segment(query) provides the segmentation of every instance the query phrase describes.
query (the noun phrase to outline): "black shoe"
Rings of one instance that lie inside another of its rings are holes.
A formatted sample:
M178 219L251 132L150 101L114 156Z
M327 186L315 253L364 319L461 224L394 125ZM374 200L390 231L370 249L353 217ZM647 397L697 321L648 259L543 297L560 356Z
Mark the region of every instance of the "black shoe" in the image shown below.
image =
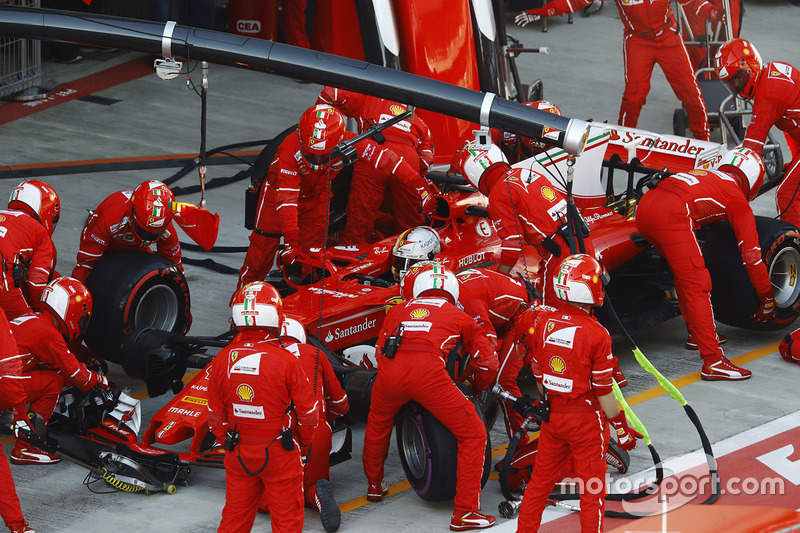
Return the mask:
M341 512L334 498L332 486L327 479L321 479L316 484L316 503L319 510L321 523L326 532L330 533L338 531L341 523Z

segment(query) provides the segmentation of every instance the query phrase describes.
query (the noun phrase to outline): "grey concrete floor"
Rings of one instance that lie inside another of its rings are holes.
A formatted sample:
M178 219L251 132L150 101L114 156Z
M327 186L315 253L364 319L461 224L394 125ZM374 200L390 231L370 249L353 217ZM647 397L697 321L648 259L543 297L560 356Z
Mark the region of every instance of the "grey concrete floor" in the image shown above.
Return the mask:
M200 99L186 87L183 77L169 83L151 75L102 91L96 95L118 101L108 106L76 99L0 126L0 167L109 158L198 153L199 145ZM188 487L181 487L176 495L92 494L81 485L85 470L64 461L55 467L12 467L25 514L38 531L85 532L107 531L200 532L216 530L224 502L224 476L222 471L195 468ZM551 54L526 54L517 59L524 82L543 79L545 98L556 102L567 116L616 123L623 85L621 52L622 28L615 8L608 4L599 13L567 23L566 18L550 20L547 34L536 24L520 29L508 17L509 31L527 46L549 46ZM296 121L302 111L314 102L320 86L211 64L208 103L208 147L270 138ZM795 389L800 368L788 365L772 352L747 364L755 376L744 383L691 383L682 391L696 409L713 443L800 409ZM331 469L336 499L350 510L344 514L341 531L445 531L452 509L450 503L427 504L407 489L378 504L360 505L366 486L360 463L363 427L355 427L354 459ZM131 188L146 178L166 179L176 171L172 168L161 169L44 176L60 193L64 212L54 237L59 253L58 271L68 274L74 265L80 230L89 210L112 191ZM748 2L742 35L755 43L765 60L782 60L800 66L795 25L800 8L781 0ZM237 279L188 265L186 271L192 293L194 322L190 334L211 336L227 329L228 301ZM636 411L649 428L663 458L674 457L700 448L687 420L674 403L662 396L636 405ZM686 332L681 319L674 319L636 336L640 348L670 380L699 371L698 355L683 349ZM222 216L218 245L246 246L248 233L243 226L244 181L208 191L208 206ZM86 51L82 62L72 65L45 63L43 86L56 87L139 56L132 53ZM673 110L680 105L657 68L639 127L671 134ZM730 338L724 350L731 359L779 341L786 332L756 333L720 325L719 330ZM624 392L628 397L658 385L638 366L626 346L614 346L631 384ZM496 481L489 481L483 493L483 509L493 513L502 498ZM392 451L387 464L387 482L394 484L405 480L396 452ZM186 252L186 257L210 257L238 269L244 254L201 254ZM753 202L756 214L775 216L772 193ZM649 455L642 449L632 453L632 471L648 468ZM209 178L230 176L243 166L210 166ZM167 397L144 400L145 419L163 405ZM306 512L306 531L322 531L316 515ZM112 366L112 376L137 390L142 385L123 377L121 369ZM7 195L18 180L0 181L0 197ZM184 187L197 183L196 173L191 173L176 184ZM498 424L492 434L495 445L506 443ZM255 530L267 530L269 518L259 515ZM179 198L197 202L197 194ZM199 69L191 74L197 84Z

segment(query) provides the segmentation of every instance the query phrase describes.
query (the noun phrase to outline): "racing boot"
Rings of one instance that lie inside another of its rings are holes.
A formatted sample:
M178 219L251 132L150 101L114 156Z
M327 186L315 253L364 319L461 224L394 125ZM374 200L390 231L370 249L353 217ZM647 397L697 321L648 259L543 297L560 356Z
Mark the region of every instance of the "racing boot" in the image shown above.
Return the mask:
M381 480L380 483L369 483L367 494L367 501L381 501L388 493L388 486L385 481Z
M695 338L693 334L689 333L687 340L685 345L686 349L693 350L698 350L698 346ZM719 346L727 342L727 337L723 335L718 333L717 335Z
M477 511L461 511L455 510L452 516L449 528L453 531L464 531L489 528L495 524L495 516L484 514Z
M10 455L10 459L13 464L22 465L45 465L58 463L61 459L59 456L50 454L35 447L25 443L18 439L15 446Z
M341 521L341 512L339 507L334 498L333 491L331 484L327 479L320 479L315 486L315 490L314 501L317 509L319 510L321 523L326 532L330 533L338 531Z
M26 522L24 526L18 527L9 527L10 533L35 533L35 530L30 526Z
M750 370L738 367L723 356L713 362L704 362L701 372L701 379L712 381L719 380L726 380L733 381L749 379L752 373Z

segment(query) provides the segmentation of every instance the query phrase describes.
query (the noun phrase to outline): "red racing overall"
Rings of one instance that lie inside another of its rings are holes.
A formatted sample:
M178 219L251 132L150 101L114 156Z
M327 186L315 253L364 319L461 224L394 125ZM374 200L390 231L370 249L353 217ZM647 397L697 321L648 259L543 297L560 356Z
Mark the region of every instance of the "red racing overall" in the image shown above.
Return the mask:
M214 358L209 384L208 423L218 442L224 443L227 430L235 428L240 433L239 443L225 455L226 485L226 500L219 529L219 533L251 532L260 502L266 501L270 514L273 532L301 532L303 528L303 467L300 455L308 452L319 415L311 387L296 357L272 341L263 341L268 332L259 328L243 332ZM293 428L294 445L292 450L286 450L281 444L280 433L283 428Z
M619 125L636 127L640 113L650 89L650 81L654 65L658 63L677 98L682 102L687 111L689 127L696 139L709 140L709 127L704 102L684 43L677 31L677 26L670 0L615 0L624 28L623 57L624 62L625 86L620 109ZM531 10L527 12L547 16L571 13L591 4L593 0L554 0L538 10ZM703 0L677 0L685 9L707 19L715 10L714 6Z
M610 334L585 310L573 306L570 310L563 309L546 311L540 315L532 334L525 340L531 349L526 359L539 383L546 389L551 406L550 421L542 423L537 455L532 477L523 495L517 530L521 533L534 532L538 530L548 497L554 486L563 477L565 464L571 455L574 459L575 475L583 481L583 486L592 490L583 490L580 495L581 510L580 514L581 532L601 532L603 525L606 463L605 456L609 440L609 431L598 398L611 392L611 381L613 370Z
M484 332L471 317L445 299L422 297L394 306L388 313L377 339L378 369L372 392L371 403L364 440L363 464L368 483L380 485L384 476L384 463L387 457L390 437L396 415L405 403L414 400L427 409L450 430L458 442L455 511L479 511L482 475L486 442L485 428L473 405L455 384L445 368L445 358L460 339L463 343L464 351L473 355L470 365L476 370L472 390L479 391L488 387L495 378L498 366L496 355ZM382 350L387 338L399 329L402 322L404 329L395 358L387 358Z
M753 98L752 118L747 130L743 146L752 149L761 154L769 130L774 126L784 132L792 158L791 162L785 166L785 175L776 192L776 204L781 219L797 226L800 225L800 173L800 74L797 69L787 63L769 62L763 68Z
M81 234L80 246L72 276L80 281L85 282L93 267L106 252L124 249L140 249L150 251L151 243L142 241L131 229L131 191L117 191L102 201L86 222ZM180 242L173 223L171 221L156 242L158 255L170 261L182 270Z
M358 160L354 165L347 212L347 223L339 244L346 245L370 243L377 214L387 192L391 201L391 209L395 222L394 233L399 233L409 228L424 224L425 220L419 208L419 197L415 190L370 162ZM381 123L407 111L407 106L396 102L327 86L317 99L317 104L327 104L337 108L342 114L358 121L360 132L371 125ZM428 127L419 117L413 116L382 131L386 141L381 145L410 164L417 173L425 174L433 160L433 148Z
M695 336L701 356L706 363L712 363L724 356L717 338L710 296L711 282L694 230L704 225L727 219L733 228L748 275L760 299L773 296L771 284L762 257L753 212L735 178L723 172L698 169L673 175L659 182L656 188L648 191L639 202L636 214L636 222L641 233L667 261L673 275L680 309L690 334Z
M514 322L517 316L527 305L527 293L522 284L509 276L492 270L479 268L463 271L457 274L459 282L459 302L467 314L471 316L485 331L498 350L499 370L497 381L503 389L517 397L521 395L517 382L517 377L522 367L522 362L517 356L514 347ZM503 413L509 439L522 423L523 419L514 409L507 409L504 402L500 402L500 407Z
M41 223L23 211L17 210L0 210L0 258L2 262L0 294L0 304L9 320L33 310L38 310L42 293L47 283L51 280L56 265L56 249L47 231ZM27 268L22 285L18 287L14 278L14 266Z
M306 505L316 509L320 508L316 493L316 483L321 479L330 479L331 428L328 421L346 414L349 409L349 403L346 395L334 373L333 368L325 353L313 346L296 342L289 344L284 344L283 348L294 354L298 359L314 391L315 388L319 419L303 474L304 496ZM262 508L266 509L266 505L261 505Z
M341 167L312 170L301 156L299 135L291 133L280 145L262 186L256 218L256 226L250 237L250 244L239 277L237 289L250 282L263 280L271 268L282 236L286 245L305 252L314 247L321 248L325 243L327 231L326 223L329 207L329 183L339 174ZM425 186L425 182L412 167L389 150L383 148L368 138L357 145L359 157L387 173L393 173L412 187ZM355 135L345 131L345 141Z

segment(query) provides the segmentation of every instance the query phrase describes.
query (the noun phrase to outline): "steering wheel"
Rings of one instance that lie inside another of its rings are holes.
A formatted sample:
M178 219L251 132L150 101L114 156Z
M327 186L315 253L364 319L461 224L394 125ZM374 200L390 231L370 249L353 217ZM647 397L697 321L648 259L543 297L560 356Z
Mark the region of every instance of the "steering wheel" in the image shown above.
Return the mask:
M379 277L357 273L352 273L345 275L342 279L345 281L353 279L357 280L359 284L384 288L392 287L395 284L391 282Z

